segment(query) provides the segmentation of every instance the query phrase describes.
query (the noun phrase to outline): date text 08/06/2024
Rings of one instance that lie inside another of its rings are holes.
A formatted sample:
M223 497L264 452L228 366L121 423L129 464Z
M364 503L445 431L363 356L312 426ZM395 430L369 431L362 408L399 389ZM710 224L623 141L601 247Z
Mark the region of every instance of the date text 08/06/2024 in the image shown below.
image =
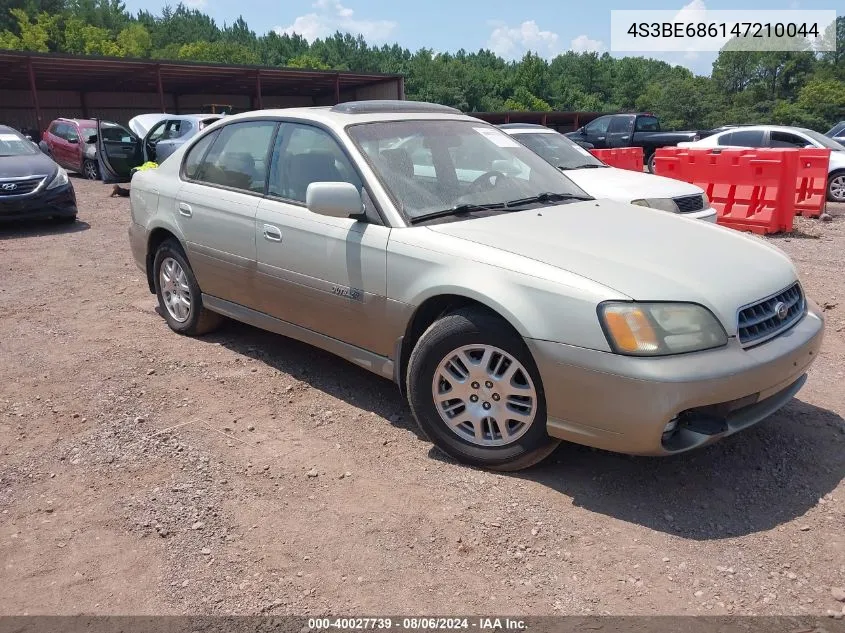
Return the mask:
M440 618L430 617L384 618L373 617L365 618L312 618L308 620L307 628L312 631L330 630L341 631L366 630L414 630L418 631L445 630L513 631L525 630L526 626L524 620L509 618L483 617L469 618Z

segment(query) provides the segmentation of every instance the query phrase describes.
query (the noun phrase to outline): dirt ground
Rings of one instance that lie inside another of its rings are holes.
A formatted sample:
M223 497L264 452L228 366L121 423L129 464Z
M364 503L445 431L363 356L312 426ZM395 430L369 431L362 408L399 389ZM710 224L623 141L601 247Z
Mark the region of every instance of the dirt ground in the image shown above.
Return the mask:
M0 227L0 612L7 614L518 614L830 614L843 612L845 564L845 208L832 209L833 222L799 219L796 234L771 239L795 259L809 295L826 308L827 332L822 353L798 397L772 419L714 446L676 459L632 458L565 444L543 465L515 476L482 472L452 463L423 441L394 385L303 344L232 322L205 339L184 338L169 331L130 256L127 242L128 200L109 198L106 186L76 179L81 220L71 227L37 223Z

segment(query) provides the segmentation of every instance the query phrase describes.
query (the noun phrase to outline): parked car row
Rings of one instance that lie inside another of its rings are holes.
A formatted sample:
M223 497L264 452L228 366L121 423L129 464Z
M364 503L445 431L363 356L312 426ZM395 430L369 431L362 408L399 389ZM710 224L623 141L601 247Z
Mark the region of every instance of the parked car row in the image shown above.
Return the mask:
M130 120L127 128L115 122L103 121L99 131L103 141L111 147L115 164L141 164L147 160L161 162L182 144L204 128L222 116L214 114L176 115L153 113L136 116ZM65 169L78 173L91 180L100 179L103 174L96 150L97 120L60 118L52 122L43 134L39 147Z
M226 316L318 346L397 383L425 436L460 462L501 470L519 470L545 459L561 440L632 454L671 455L704 446L753 425L785 405L802 386L824 336L822 311L805 295L793 263L776 247L732 230L626 201L636 195L675 200L686 193L658 180L631 180L629 186L655 189L648 195L616 189L617 201L598 197L600 180L575 180L583 173L621 177L555 137L517 127L500 129L440 105L399 101L371 102L244 113L217 121L191 138L156 168L135 173L131 184L129 234L132 253L171 330L192 337L212 331ZM100 139L99 158L111 163L112 146ZM541 140L554 148L542 158L520 140L547 152Z

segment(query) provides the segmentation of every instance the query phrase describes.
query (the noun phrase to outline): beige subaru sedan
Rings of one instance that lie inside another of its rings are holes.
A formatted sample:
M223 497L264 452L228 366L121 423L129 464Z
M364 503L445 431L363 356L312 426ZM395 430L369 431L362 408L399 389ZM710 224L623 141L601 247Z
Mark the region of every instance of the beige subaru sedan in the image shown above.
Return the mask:
M657 210L588 196L560 171L500 130L447 107L424 103L370 101L328 107L259 111L228 117L213 124L154 169L134 174L131 190L130 247L172 331L190 336L206 334L227 317L309 343L396 382L426 437L456 460L486 468L515 471L541 461L563 440L630 454L670 455L703 446L755 424L784 406L800 389L822 342L823 319L816 305L806 297L791 261L777 248L741 233Z

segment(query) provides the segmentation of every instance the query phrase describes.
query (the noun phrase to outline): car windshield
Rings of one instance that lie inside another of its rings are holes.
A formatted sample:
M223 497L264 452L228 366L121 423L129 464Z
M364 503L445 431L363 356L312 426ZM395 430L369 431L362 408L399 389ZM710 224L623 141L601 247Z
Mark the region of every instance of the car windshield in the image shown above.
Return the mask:
M411 221L450 210L473 210L503 207L517 200L522 205L551 203L572 197L589 199L588 195L560 172L534 153L500 130L484 123L455 120L412 120L358 124L348 127L349 135L363 152L396 203Z
M835 140L813 130L803 128L799 130L821 145L822 147L830 149L834 151L845 151L845 146Z
M92 143L93 141L92 137L95 137L97 133L96 128L88 127L82 127L81 130L82 137L86 143Z
M17 156L37 154L40 150L30 141L24 137L14 132L0 132L0 156Z
M581 146L560 134L544 132L540 133L528 132L524 133L515 133L511 135L553 165L561 169L582 169L588 167L605 167L606 165L596 158Z
M844 121L837 124L826 133L826 136L831 137L836 136L845 131L845 121Z

